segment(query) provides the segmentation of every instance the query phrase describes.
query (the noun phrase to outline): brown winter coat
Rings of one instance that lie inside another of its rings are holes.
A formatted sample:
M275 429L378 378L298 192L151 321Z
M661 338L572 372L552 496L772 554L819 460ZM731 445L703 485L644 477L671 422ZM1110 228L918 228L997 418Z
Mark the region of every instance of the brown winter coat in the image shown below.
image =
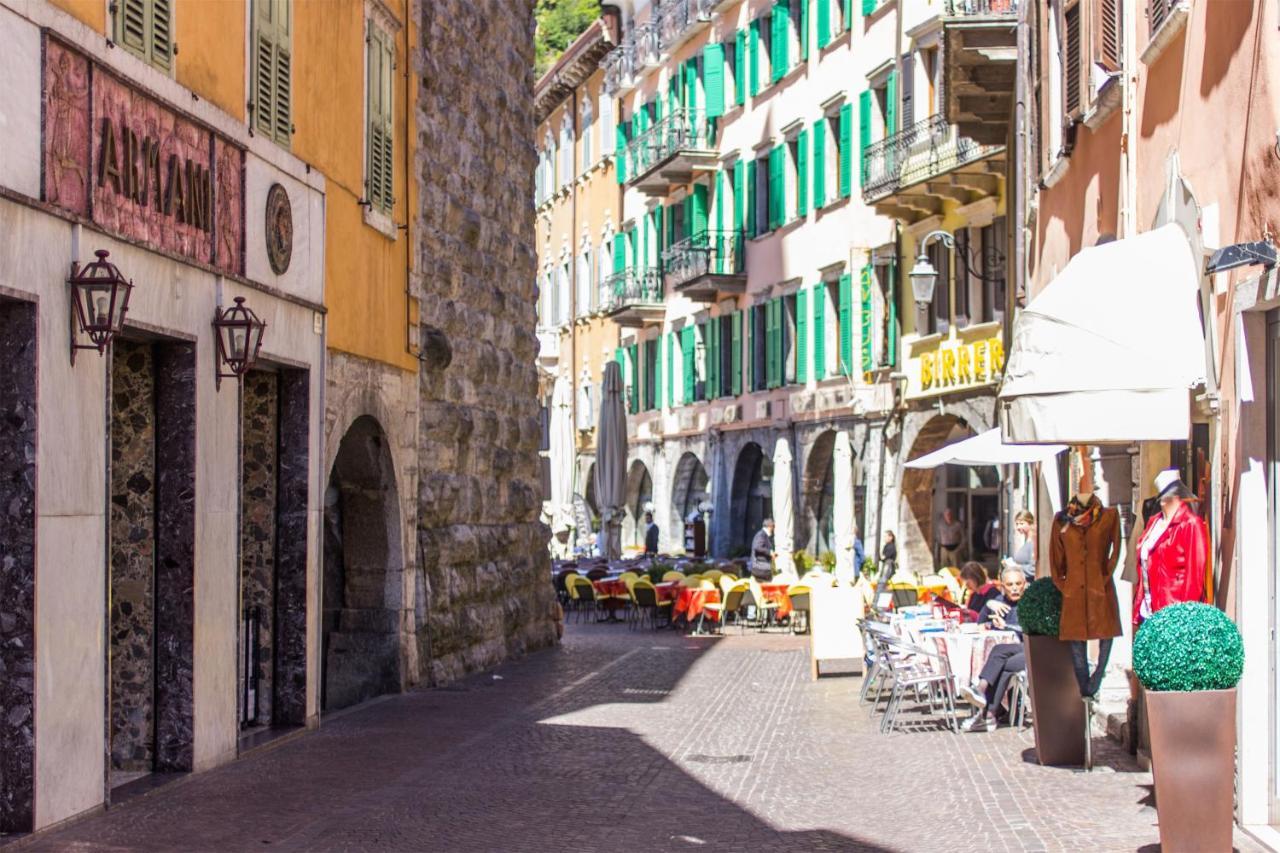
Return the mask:
M1059 638L1065 640L1080 640L1112 638L1122 633L1113 574L1121 553L1119 512L1113 508L1104 508L1093 522L1086 526L1076 525L1063 513L1054 519L1050 540L1050 560L1051 578L1064 597Z

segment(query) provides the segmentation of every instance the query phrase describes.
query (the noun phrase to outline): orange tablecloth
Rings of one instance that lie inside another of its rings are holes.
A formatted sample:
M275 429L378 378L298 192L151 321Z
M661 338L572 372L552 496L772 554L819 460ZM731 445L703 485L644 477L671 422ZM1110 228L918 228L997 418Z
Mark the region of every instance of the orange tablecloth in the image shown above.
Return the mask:
M625 582L619 579L611 580L599 580L592 582L598 596L628 596L628 591Z
M786 618L792 613L792 607L787 592L790 584L784 583L761 583L761 589L766 600L777 604L776 618Z
M655 584L655 589L658 601L673 601L677 600L679 593L684 587L682 582L678 581L672 581Z
M688 622L692 622L697 619L704 610L707 603L720 603L721 599L719 589L704 590L690 587L682 587L677 594L673 608L673 617L683 615ZM718 611L708 611L708 615L714 621L719 619Z

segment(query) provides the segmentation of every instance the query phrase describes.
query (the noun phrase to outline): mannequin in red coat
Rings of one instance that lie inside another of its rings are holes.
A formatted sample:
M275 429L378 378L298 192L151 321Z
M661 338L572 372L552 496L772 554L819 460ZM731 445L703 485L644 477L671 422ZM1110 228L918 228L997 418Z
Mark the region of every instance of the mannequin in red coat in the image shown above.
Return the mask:
M1208 555L1208 536L1204 521L1193 512L1187 501L1195 499L1194 494L1179 478L1177 470L1160 472L1156 479L1161 512L1150 520L1138 544L1138 579L1134 598L1133 623L1135 627L1164 607L1174 603L1203 601L1205 593L1205 574Z

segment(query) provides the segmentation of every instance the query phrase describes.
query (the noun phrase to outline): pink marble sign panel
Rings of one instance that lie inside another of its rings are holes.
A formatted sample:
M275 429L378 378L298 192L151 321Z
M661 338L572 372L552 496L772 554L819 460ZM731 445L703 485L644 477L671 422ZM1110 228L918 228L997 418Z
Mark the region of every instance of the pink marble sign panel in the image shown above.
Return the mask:
M89 214L90 161L89 105L90 89L90 72L87 58L54 40L46 40L43 88L43 135L44 139L43 192L45 201L82 216Z
M244 208L244 151L219 137L214 136L215 156L213 180L213 195L215 200L214 221L214 263L218 268L231 273L242 274L244 266L245 219L243 214Z

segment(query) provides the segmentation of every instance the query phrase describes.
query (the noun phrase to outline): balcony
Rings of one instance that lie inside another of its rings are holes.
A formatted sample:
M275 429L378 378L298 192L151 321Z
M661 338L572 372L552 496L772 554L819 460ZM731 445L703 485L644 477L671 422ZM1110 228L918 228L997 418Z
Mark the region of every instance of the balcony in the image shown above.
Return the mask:
M712 302L726 295L739 294L745 291L746 283L744 237L742 231L717 231L711 230L698 233L676 243L664 252L663 257L666 284L670 289L695 301Z
M603 86L605 93L611 96L617 96L634 87L638 83L635 44L627 39L624 42L609 53L601 60L604 76Z
M640 270L629 268L605 278L601 283L600 302L602 313L623 327L640 327L653 322L660 322L664 314L662 276L657 269Z
M712 14L717 3L713 0L671 0L661 8L659 20L661 44L661 48L664 53L669 53L697 33L701 26L710 22Z
M660 34L660 26L658 20L653 19L634 26L628 36L635 46L635 55L638 68L642 70L657 67L661 62L663 55Z
M1002 145L1006 141L1012 108L1017 50L1016 34L1019 0L947 0L943 21L945 78L945 113L948 121L958 126L960 134L984 145Z
M964 136L941 115L933 115L869 147L866 156L866 174L863 181L863 200L879 213L909 223L942 213L944 201L950 200L966 205L997 194L1005 163L1005 148L1001 145L984 145Z
M718 166L718 155L715 149L713 123L707 120L703 111L685 109L675 111L635 138L626 148L628 183L650 196L665 196L672 185L689 183L697 171L714 171Z

